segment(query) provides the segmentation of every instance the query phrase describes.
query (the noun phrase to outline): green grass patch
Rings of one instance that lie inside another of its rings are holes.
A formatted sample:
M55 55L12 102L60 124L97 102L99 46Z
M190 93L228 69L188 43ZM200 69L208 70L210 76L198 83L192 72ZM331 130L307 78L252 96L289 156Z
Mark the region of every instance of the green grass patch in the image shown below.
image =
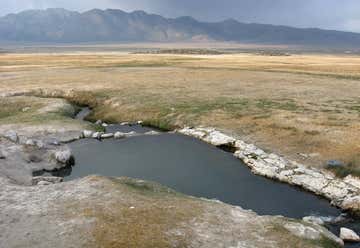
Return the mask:
M171 121L164 119L147 119L149 120L145 120L143 123L144 126L152 127L158 129L162 131L171 131L177 128L176 127L176 126L172 124L171 125Z

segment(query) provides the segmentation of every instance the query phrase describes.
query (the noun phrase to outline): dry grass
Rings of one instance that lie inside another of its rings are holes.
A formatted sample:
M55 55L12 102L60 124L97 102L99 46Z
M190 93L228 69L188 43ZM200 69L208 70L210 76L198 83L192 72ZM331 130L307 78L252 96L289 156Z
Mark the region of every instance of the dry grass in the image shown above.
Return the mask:
M172 128L185 125L199 125L214 126L252 142L256 143L265 149L276 152L310 165L323 166L325 160L336 159L349 163L355 160L360 153L360 56L321 55L265 56L245 54L211 56L201 55L138 55L122 53L109 53L10 54L0 55L0 92L18 91L39 89L58 90L72 90L84 92L70 99L79 103L89 104L95 107L93 118L114 121L144 120L164 128ZM309 155L300 157L299 153Z

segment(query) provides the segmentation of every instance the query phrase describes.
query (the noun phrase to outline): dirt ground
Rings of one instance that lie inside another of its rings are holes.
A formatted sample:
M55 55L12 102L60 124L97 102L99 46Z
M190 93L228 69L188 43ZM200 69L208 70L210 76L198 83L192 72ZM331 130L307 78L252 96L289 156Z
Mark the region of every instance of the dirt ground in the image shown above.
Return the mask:
M171 55L131 54L124 52L87 52L64 53L8 54L0 54L0 93L34 90L73 90L83 92L91 91L90 97L101 103L95 106L93 118L101 119L113 122L143 120L151 124L166 128L173 128L186 125L196 125L213 126L257 145L268 151L272 151L296 160L307 165L322 167L327 160L337 159L360 169L360 56L348 55L314 55L270 56L253 54L207 55ZM0 124L9 122L10 114L5 111L6 102L1 99ZM27 104L22 102L22 109ZM11 117L18 121L22 119Z

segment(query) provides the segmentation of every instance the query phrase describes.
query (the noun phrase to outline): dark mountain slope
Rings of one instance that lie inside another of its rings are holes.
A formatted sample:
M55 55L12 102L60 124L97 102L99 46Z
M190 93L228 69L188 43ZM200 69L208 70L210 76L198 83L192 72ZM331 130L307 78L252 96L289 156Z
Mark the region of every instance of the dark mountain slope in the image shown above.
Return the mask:
M49 9L45 10L30 10L15 14L10 14L0 19L0 41L35 42L128 42L134 41L141 42L167 42L200 40L234 41L234 42L299 45L343 46L360 47L360 34L355 33L316 29L306 29L260 24L251 24L241 23L232 19L226 20L222 22L212 23L199 22L191 17L183 17L171 19L141 11L137 11L129 13L115 9L102 10L96 9L82 13L60 9Z

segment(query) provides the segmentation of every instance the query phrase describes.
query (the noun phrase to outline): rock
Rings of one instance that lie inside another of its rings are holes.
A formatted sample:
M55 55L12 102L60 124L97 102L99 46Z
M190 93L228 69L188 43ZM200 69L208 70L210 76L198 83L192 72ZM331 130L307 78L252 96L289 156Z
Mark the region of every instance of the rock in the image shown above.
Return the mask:
M327 229L318 225L312 226L307 226L301 223L292 222L288 223L285 223L283 227L293 234L298 237L303 238L310 240L317 240L325 237L334 241L340 245L344 245L343 241L337 237L333 234L328 232Z
M102 134L104 133L101 132L96 132L92 134L92 138L99 139L100 139Z
M344 163L340 161L336 160L331 160L327 161L327 166L330 167L334 167L332 168L337 167L343 167L344 165Z
M43 186L49 185L53 184L47 181L41 181L36 184L39 186Z
M117 132L114 134L114 138L117 139L125 138L126 137L125 133L121 132Z
M36 142L36 146L40 149L44 148L45 146L44 142L40 140L37 140Z
M33 139L29 139L27 140L26 140L25 144L29 146L35 146L36 145L36 141L32 140Z
M129 125L131 123L127 122L123 122L119 124L123 126L125 125Z
M155 131L151 130L153 131L146 132L145 135L156 135L161 134L159 132Z
M139 125L142 125L143 123L143 121L137 121L138 126Z
M360 238L353 230L346 228L341 228L340 231L340 238L344 241L356 242L360 242Z
M101 125L102 124L102 120L98 120L94 123L97 125Z
M360 208L360 195L358 195L354 196L346 197L343 201L340 206L344 209L347 210L359 210Z
M49 142L50 145L59 146L61 145L60 141L56 139L54 139Z
M35 154L31 154L29 155L28 155L27 159L26 159L28 163L40 163L43 159L37 155Z
M22 110L22 112L26 112L30 110L32 108L28 107L24 107Z
M131 137L137 135L137 133L133 131L126 133L125 134L126 137Z
M0 159L6 159L6 156L5 156L3 151L0 150Z
M108 125L109 124L105 123L100 124L104 127L108 127Z
M324 220L320 217L312 216L306 216L305 218L304 216L302 220L306 222L312 223L320 225L324 225L325 224Z
M74 163L74 158L72 154L70 149L68 149L64 150L57 151L54 153L54 157L56 161L62 164L71 165L75 164Z
M84 130L82 133L84 138L91 138L93 134L93 132L89 130Z
M210 133L203 139L204 141L216 146L234 145L236 140L233 138L222 133L218 131L214 131Z
M353 175L350 175L344 178L344 182L349 184L359 189L360 189L360 178L352 176Z
M205 137L208 134L205 131L191 128L189 127L185 127L184 129L178 130L178 132L185 135L190 136L201 139Z
M4 134L4 137L13 142L16 143L19 141L19 138L16 132L12 130L8 131Z
M50 177L37 176L39 177L33 177L32 179L32 183L33 185L37 185L41 182L47 182L48 184L52 184L59 183L63 181L63 178L59 177L54 177L48 176Z
M101 139L106 139L114 137L114 134L112 133L105 133L107 134L102 134L101 137Z

